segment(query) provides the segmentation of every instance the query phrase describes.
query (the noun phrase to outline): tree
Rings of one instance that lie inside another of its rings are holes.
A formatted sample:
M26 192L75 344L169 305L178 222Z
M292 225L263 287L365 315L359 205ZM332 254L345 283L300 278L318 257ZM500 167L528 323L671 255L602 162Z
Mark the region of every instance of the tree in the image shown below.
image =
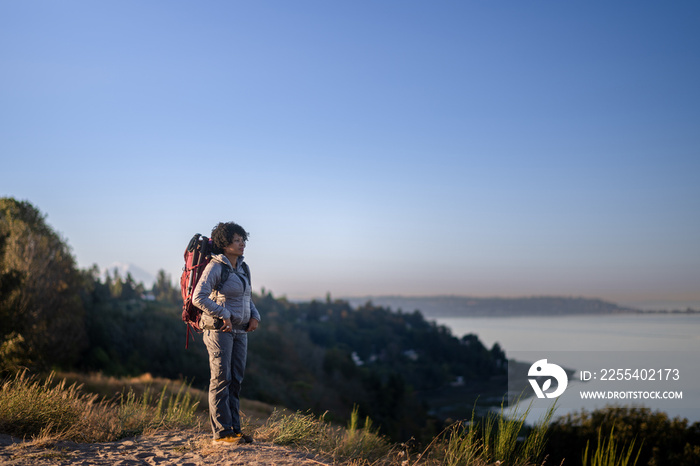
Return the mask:
M86 343L83 303L80 294L83 279L75 265L75 261L67 244L45 221L45 216L28 202L7 198L0 198L0 289L0 352L5 352L0 363L3 369L9 369L6 356L10 356L14 366L29 365L44 367L52 365L69 366L75 362Z
M548 457L548 464L560 464L564 459L566 464L575 466L581 463L581 453L588 444L595 446L599 430L610 433L614 428L614 439L620 445L630 445L633 441L641 452L637 464L642 465L657 465L692 466L700 464L700 422L690 424L688 420L680 417L670 418L666 413L654 411L647 407L631 406L608 406L590 412L584 411L569 413L556 420L549 426L546 450Z
M137 291L138 285L135 281L131 273L128 271L123 285L122 298L125 299L136 299L140 297L139 293Z
M163 269L158 271L156 280L152 288L152 292L156 300L163 302L168 302L176 304L182 304L182 300L179 288L174 287L172 284L170 275L166 273Z
M110 290L112 298L119 299L122 297L123 290L124 288L124 284L119 273L118 268L114 267L114 277L112 281L110 281Z

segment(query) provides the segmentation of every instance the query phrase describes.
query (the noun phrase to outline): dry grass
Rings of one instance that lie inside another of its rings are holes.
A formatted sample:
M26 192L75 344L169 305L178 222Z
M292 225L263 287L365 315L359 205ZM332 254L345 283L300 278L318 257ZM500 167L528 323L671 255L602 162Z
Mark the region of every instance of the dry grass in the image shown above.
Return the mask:
M47 441L68 440L87 443L109 441L162 429L178 427L190 427L198 424L200 420L196 413L198 404L183 384L175 394L164 388L157 397L152 391L146 390L139 396L132 390L122 392L117 401L100 399L98 394L87 394L77 382L70 384L64 379L56 383L54 372L42 381L38 377L22 372L4 382L0 388L0 431L16 437Z
M58 372L55 377L63 379L70 384L74 383L82 386L82 391L97 394L104 399L119 402L125 393L132 391L137 398L143 396L148 392L160 393L164 391L170 396L174 396L184 387L194 401L198 403L198 410L204 423L208 415L208 392L191 387L186 380L174 380L158 377L153 377L149 372L136 377L125 377L119 378L98 373ZM243 427L249 430L253 430L263 425L275 409L272 405L261 402L242 398L241 403L241 412Z
M324 416L319 417L312 414L295 413L287 414L281 411L274 411L265 424L256 430L256 434L260 439L283 445L288 445L318 454L336 463L359 465L399 464L404 453L373 429L370 418L365 419L364 425L360 428L357 409L352 412L350 423L347 428L336 427L325 421Z

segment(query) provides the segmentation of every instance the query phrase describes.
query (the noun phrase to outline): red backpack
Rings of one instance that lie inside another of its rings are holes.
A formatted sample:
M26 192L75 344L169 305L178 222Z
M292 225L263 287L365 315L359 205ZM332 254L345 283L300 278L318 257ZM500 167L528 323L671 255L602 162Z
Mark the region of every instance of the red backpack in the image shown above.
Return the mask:
M186 343L187 349L190 336L190 328L198 333L202 332L200 325L202 310L194 305L192 301L195 288L205 268L210 261L213 247L212 240L198 233L193 236L185 250L184 255L185 264L181 278L181 291L183 302L182 315L182 319L187 326ZM227 279L230 271L228 267L223 267L221 279L215 289L220 290L221 286Z

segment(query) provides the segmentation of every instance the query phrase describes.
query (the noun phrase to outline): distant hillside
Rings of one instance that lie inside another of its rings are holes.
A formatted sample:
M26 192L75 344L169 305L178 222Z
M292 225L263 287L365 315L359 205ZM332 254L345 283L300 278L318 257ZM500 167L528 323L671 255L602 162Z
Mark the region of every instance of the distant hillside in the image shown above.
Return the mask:
M418 309L426 318L459 317L496 317L519 316L555 316L589 314L603 314L637 312L638 310L627 307L622 307L616 304L598 299L562 297L487 298L481 298L453 296L408 297L398 296L368 296L366 297L342 298L355 307L363 305L369 301L375 306L388 307L395 311L400 309L404 312L412 312Z

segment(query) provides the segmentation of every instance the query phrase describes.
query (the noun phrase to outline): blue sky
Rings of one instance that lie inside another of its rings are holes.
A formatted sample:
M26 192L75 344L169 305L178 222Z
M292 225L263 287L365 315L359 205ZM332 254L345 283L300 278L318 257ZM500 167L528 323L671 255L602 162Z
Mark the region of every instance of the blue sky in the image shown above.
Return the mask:
M80 267L128 262L155 274L161 268L178 280L184 247L194 232L208 233L218 221L236 220L252 233L246 254L256 285L291 298L388 294L500 296L559 295L600 297L617 301L672 300L700 302L700 4L693 1L661 2L303 1L29 1L0 3L0 195L31 201L70 243Z

